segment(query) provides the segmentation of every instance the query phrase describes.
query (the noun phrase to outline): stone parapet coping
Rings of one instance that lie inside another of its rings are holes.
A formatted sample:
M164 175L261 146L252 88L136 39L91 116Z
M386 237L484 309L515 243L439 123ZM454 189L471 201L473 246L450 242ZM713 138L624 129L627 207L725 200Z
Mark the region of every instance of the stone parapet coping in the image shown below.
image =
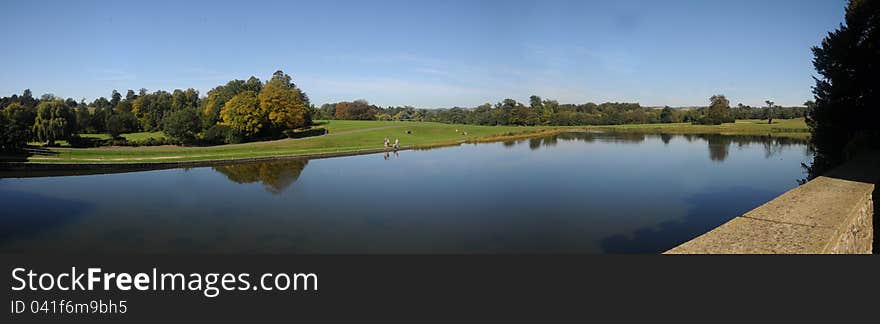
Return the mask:
M791 190L772 200L700 236L669 250L664 254L817 254L838 253L851 254L872 252L873 234L873 200L872 193L880 175L880 152L870 152L862 155L822 176Z

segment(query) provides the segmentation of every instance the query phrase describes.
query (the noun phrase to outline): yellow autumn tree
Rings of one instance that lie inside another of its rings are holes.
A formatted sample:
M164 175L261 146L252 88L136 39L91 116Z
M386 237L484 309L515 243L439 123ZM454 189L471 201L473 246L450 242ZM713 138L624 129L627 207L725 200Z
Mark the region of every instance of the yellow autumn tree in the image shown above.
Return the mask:
M257 97L257 93L253 91L245 91L233 97L225 103L220 113L221 120L221 124L228 126L234 130L247 137L251 137L257 135L264 127L267 122L266 115L260 107L260 102Z
M306 100L304 95L291 81L291 77L285 74L281 71L276 71L273 76L264 86L258 95L260 108L270 124L269 126L278 131L290 130L307 126L311 123L311 118Z

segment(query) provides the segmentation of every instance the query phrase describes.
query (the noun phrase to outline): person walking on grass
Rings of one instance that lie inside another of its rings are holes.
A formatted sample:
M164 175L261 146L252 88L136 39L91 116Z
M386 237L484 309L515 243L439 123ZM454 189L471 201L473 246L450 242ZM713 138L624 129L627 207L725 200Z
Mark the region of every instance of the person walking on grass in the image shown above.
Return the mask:
M395 150L399 149L399 140L397 137L394 142L394 145L393 146Z

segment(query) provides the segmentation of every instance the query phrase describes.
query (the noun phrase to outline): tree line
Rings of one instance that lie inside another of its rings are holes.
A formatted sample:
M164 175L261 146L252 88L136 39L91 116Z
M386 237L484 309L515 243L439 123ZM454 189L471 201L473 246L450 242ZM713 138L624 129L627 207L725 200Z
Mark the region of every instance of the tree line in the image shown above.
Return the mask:
M740 119L767 119L770 123L773 118L784 119L803 118L814 104L807 101L803 107L781 107L767 100L767 107L753 107L740 104L735 107L731 107L728 99L722 95L711 96L709 106L689 108L658 108L644 107L637 103L626 103L610 102L599 104L592 103L576 104L561 104L555 100L546 100L533 95L527 105L512 99L505 99L495 104L487 103L473 108L429 109L417 109L411 106L397 107L382 107L370 104L365 100L346 101L325 104L316 110L317 119L412 121L428 121L459 124L492 125L511 125L534 126L538 125L559 126L634 124L655 123L672 123L719 124Z
M26 90L20 95L0 98L0 148L7 151L21 149L30 141L38 141L51 146L62 139L73 143L84 140L77 134L96 133L106 133L116 140L121 134L143 131L162 131L172 142L182 144L211 144L234 143L251 140L289 136L311 125L313 110L307 95L294 84L291 77L281 71L276 71L268 81L263 82L254 76L246 80L234 80L211 89L204 98L194 89L148 92L145 88L138 91L128 90L124 96L116 90L111 91L110 100L102 96L87 104L84 100L62 99L49 94L34 98L30 90Z

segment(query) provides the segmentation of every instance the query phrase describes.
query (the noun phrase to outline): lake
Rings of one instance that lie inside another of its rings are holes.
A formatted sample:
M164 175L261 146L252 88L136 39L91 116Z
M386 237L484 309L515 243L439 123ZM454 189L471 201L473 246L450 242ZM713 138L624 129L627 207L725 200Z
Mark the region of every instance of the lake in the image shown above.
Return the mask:
M309 160L295 159L216 166L95 175L0 179L0 252L53 253L546 253L657 253L667 250L768 201L794 187L806 176L801 164L812 160L805 141L761 136L611 134L580 132L523 140L377 154Z

